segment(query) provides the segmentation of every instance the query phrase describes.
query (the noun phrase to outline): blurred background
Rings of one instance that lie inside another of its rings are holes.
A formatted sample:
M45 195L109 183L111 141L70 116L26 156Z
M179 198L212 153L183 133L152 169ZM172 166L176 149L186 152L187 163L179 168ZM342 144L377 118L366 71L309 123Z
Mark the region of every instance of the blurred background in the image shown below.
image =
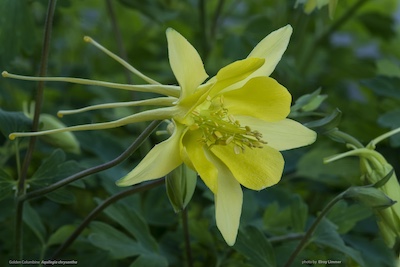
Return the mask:
M49 54L47 76L84 78L137 85L146 83L83 39L87 35L123 58L143 73L164 84L177 84L168 62L165 30L169 27L176 29L197 49L211 78L222 67L236 60L245 58L259 41L271 32L290 23L294 30L287 50L272 76L287 88L293 96L293 103L300 97L320 89L321 102L315 110L292 115L295 119L305 123L328 116L339 108L342 120L334 126L353 136L365 145L374 138L400 126L400 0L297 1L243 0L145 0L86 0L82 1L60 0L56 4ZM284 152L286 163L284 176L278 185L259 192L244 190L244 202L240 234L236 246L226 246L215 225L213 196L200 180L188 210L193 266L282 266L311 222L333 197L350 186L361 184L358 158L349 158L330 164L323 164L324 158L347 150L343 143L336 142L320 132L316 143L308 147ZM164 186L125 198L97 218L64 253L60 258L78 260L80 266L185 266L187 259L183 251L184 244L180 214L174 214L165 192ZM153 134L129 160L109 170L87 177L79 182L29 202L24 219L24 259L48 258L100 201L120 191L113 183L133 168L152 146L169 136ZM373 210L353 201L343 202L335 206L298 259L327 259L342 261L338 266L393 266L397 248L387 248L380 235ZM75 133L80 145L80 153L76 153L42 138L38 142L28 174L28 191L44 187L80 170L111 160L124 151L146 127L146 122L110 130ZM0 258L5 267L13 252L15 215L13 186L18 176L19 162L27 149L27 139L18 140L18 146L7 138L11 123L30 125L22 117L23 103L31 103L38 83L0 78L0 126L2 130L0 137ZM48 0L0 0L0 71L31 76L38 76ZM152 94L122 91L99 87L49 81L45 86L42 113L54 115L61 109L73 109L94 104L150 98ZM65 117L60 120L67 125L73 125L114 120L141 110L141 107L94 111ZM396 170L400 171L400 134L379 144L377 149ZM300 260L291 266L302 266ZM140 238L135 230L144 233ZM167 125L161 124L160 131Z

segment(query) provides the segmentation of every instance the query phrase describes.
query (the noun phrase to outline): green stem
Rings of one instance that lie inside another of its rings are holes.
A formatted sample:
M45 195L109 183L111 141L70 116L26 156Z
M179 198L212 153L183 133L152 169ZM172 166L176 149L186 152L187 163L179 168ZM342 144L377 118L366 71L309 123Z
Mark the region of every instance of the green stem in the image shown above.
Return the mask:
M217 7L214 14L211 27L211 32L210 34L212 39L214 40L215 38L218 26L218 22L222 11L225 3L225 0L219 0L218 3Z
M18 260L22 260L23 256L22 250L23 244L22 240L23 232L22 228L23 214L23 207L24 203L22 202L17 202L16 207L15 230L16 228L15 235L15 245L16 257Z
M31 192L19 198L19 201L23 201L31 199L42 196L59 188L70 183L87 176L110 168L117 165L129 157L133 152L137 150L140 146L158 126L162 121L153 121L139 136L132 144L131 146L126 149L123 153L116 158L108 162L82 171L57 182L47 187L42 188Z
M351 18L353 14L355 14L359 8L361 8L363 4L364 4L369 0L359 0L352 6L337 20L323 33L318 37L316 39L309 50L307 50L307 55L300 65L300 67L299 68L303 70L303 73L306 73L306 71L311 64L311 61L315 58L314 56L318 46L319 45L325 41L337 30Z
M23 234L22 226L23 202L19 202L19 197L24 196L26 192L25 187L26 179L36 142L36 138L32 137L29 142L28 148L24 160L18 182L17 189L16 213L15 234L15 250L18 261L23 259L23 244L22 240ZM40 65L39 76L45 76L47 68L50 43L53 21L54 14L57 0L50 0L48 3L43 40L43 45L41 55L41 61ZM35 97L35 108L32 126L32 131L37 131L39 124L39 116L40 116L43 99L44 87L44 82L39 82L38 85Z
M185 245L186 256L187 264L188 267L193 267L193 260L191 246L190 242L190 238L188 222L188 218L187 207L185 207L182 211L182 224L184 237Z
M307 242L315 231L319 224L322 220L324 217L330 210L338 201L342 200L348 189L338 195L327 204L315 220L302 239L298 245L295 250L291 255L289 259L284 266L285 267L289 267L293 262L297 256L302 250L306 245Z
M327 31L322 34L316 41L317 44L321 43L328 39L330 35L331 35L344 24L356 13L358 9L362 7L362 5L366 3L369 0L358 0L354 5L349 8L344 14L329 27Z
M50 259L58 259L61 255L75 240L88 225L91 221L95 218L106 208L110 205L121 199L134 194L145 191L165 183L164 179L159 179L154 181L135 186L123 191L116 194L110 197L105 200L88 214L86 217L75 230L68 238L57 250Z
M199 20L200 30L202 37L202 42L203 40L202 47L202 52L203 56L202 57L204 60L205 61L207 57L208 53L208 45L209 45L208 41L208 37L206 25L206 1L204 0L199 0L198 4L199 14Z
M112 29L117 43L118 49L120 55L123 60L127 61L127 55L125 47L123 45L122 35L117 22L117 17L116 17L113 5L113 1L109 0L106 0L106 3L107 9L111 22ZM125 73L126 79L129 84L133 84L133 80L131 74L131 72L127 69L125 69ZM132 98L134 96L134 92L132 92Z

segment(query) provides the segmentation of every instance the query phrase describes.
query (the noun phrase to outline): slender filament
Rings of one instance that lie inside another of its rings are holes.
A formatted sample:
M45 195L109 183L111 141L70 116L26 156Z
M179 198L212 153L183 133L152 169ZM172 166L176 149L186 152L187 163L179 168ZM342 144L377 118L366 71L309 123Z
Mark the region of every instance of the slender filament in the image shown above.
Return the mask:
M92 110L105 109L112 108L125 107L144 106L146 105L173 106L173 103L177 101L177 98L171 97L162 97L160 98L156 98L137 101L122 102L110 103L103 104L93 105L78 109L70 110L61 110L56 114L60 117L64 117L62 116L67 115L75 114Z
M174 97L179 97L180 93L180 89L178 86L168 85L160 85L156 84L144 85L135 85L114 83L94 80L80 78L58 77L38 77L18 75L9 73L7 71L3 71L2 76L6 78L10 78L22 80L33 81L40 81L61 82L65 82L78 84L99 86L132 91L157 93L161 94Z

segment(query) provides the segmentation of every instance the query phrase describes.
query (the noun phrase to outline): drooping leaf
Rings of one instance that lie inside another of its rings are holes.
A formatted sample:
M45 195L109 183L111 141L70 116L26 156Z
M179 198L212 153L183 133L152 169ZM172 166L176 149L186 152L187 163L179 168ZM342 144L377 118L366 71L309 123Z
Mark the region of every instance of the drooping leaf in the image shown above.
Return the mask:
M91 243L95 246L109 252L112 258L117 259L121 259L142 254L146 254L147 252L139 243L113 227L107 224L100 222L95 221L90 224L90 228L92 231L88 238Z

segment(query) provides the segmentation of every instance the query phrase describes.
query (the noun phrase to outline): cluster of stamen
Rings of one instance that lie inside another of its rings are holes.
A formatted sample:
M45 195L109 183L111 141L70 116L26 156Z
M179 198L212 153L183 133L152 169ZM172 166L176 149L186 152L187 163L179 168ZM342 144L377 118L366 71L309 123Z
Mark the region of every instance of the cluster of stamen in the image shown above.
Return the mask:
M209 106L207 109L194 110L191 114L194 122L189 128L191 130L197 130L199 129L203 131L202 141L210 148L216 145L228 145L233 144L233 148L236 155L244 151L246 147L253 148L261 148L267 143L262 138L262 134L256 130L252 130L249 126L241 126L238 120L233 117L224 106L224 100L222 95L213 99L208 98Z

